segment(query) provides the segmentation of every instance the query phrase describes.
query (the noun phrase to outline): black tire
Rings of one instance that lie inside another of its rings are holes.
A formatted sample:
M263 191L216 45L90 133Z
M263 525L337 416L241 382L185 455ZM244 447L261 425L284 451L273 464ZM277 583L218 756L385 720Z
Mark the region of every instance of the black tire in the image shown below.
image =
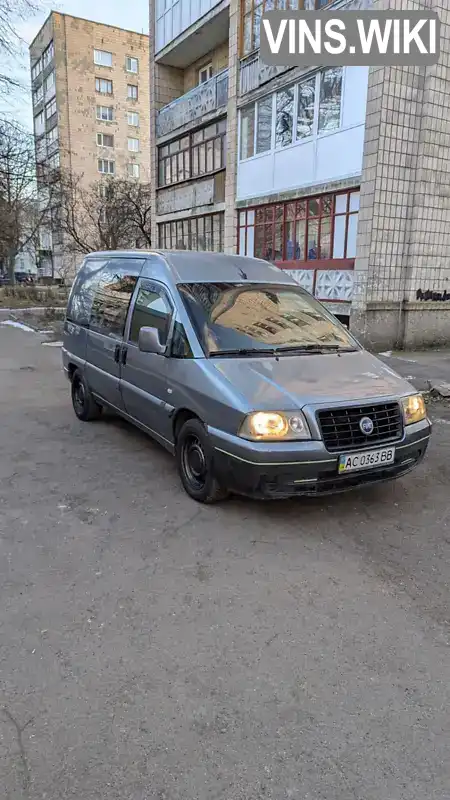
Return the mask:
M75 370L71 384L71 394L73 407L76 415L81 421L93 421L100 417L102 410L101 406L97 403L91 393L85 378L79 370Z
M182 427L179 433L176 444L176 458L178 470L183 486L188 495L198 502L206 504L211 504L226 499L230 493L219 485L214 473L213 450L204 426L199 419L189 419Z

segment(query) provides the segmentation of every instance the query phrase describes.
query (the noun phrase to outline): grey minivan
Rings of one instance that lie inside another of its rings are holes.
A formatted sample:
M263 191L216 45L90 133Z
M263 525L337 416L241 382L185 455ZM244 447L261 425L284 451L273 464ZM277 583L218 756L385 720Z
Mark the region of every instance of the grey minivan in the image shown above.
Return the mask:
M130 251L94 253L85 258L70 293L64 327L63 364L71 385L73 407L80 421L98 419L103 408L111 409L144 430L174 454L184 489L198 502L214 502L233 492L264 498L327 494L395 478L417 466L427 450L431 429L423 398L412 386L360 346L344 326L316 300L283 271L260 259L205 252Z

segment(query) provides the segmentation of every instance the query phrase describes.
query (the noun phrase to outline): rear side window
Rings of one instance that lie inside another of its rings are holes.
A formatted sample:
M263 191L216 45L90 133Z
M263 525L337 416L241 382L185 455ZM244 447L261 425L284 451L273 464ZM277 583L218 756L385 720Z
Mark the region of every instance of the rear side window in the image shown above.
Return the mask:
M164 293L156 288L154 289L140 288L136 300L131 321L130 332L130 341L138 345L139 333L141 327L152 327L158 330L161 344L166 344L169 331L172 314L172 309Z
M123 336L128 309L144 259L110 259L99 274L94 293L91 309L89 326L91 330L107 335L117 337Z
M74 323L85 327L89 326L92 306L93 301L96 288L99 284L102 272L107 264L107 259L87 259L80 269L74 282L68 303L66 315L67 319Z

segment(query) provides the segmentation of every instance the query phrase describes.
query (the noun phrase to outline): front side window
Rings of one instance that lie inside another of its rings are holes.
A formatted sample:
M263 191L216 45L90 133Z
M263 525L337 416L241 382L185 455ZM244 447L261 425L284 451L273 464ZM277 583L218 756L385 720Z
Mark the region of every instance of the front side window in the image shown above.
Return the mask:
M139 336L139 332L142 327L151 327L156 328L159 332L159 337L161 344L166 344L169 331L172 314L172 309L163 291L155 287L154 289L140 288L133 311L130 328L129 340L138 345Z
M107 51L98 50L94 49L94 62L96 65L103 66L112 67L112 53Z
M123 337L125 323L130 302L138 277L134 273L138 273L143 263L143 259L110 259L104 266L96 280L90 315L89 328L94 331L115 337Z
M329 312L301 288L278 285L238 284L207 284L196 283L178 285L180 295L206 355L211 356L227 353L239 355L239 350L247 350L270 353L273 348L292 350L306 350L315 347L325 351L329 348L347 350L355 350L355 343Z

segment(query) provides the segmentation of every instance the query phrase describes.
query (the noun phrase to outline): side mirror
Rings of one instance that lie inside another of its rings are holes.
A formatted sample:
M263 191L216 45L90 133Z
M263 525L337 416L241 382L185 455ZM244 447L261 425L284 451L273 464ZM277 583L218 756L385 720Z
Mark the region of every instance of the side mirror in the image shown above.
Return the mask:
M164 354L166 347L160 343L159 332L155 327L142 327L139 332L138 344L139 350L147 353Z

